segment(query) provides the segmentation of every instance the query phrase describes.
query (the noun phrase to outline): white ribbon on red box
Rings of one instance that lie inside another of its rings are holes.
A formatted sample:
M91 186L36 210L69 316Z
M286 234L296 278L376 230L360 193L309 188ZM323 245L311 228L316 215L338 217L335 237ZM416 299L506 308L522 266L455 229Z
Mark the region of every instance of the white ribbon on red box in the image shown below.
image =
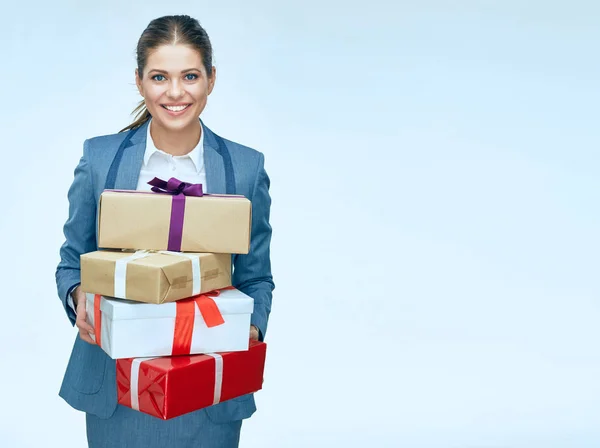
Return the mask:
M133 359L131 369L130 381L131 397L131 407L135 410L139 410L139 372L141 363L147 361L157 358L151 357L148 358L137 358Z
M221 355L214 353L205 355L210 356L215 359L215 379L214 394L213 405L219 403L221 398L221 394L223 375L223 359Z

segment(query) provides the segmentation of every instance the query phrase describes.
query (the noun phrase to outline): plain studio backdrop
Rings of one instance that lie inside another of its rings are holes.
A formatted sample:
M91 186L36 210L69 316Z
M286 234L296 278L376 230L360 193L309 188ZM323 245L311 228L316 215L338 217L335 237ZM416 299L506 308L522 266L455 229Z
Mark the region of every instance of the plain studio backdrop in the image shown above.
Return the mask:
M46 446L79 447L85 446L84 414L71 409L57 394L76 333L68 321L56 293L54 275L68 205L66 196L85 138L117 132L132 120L129 114L139 99L134 83L134 48L149 20L167 14L189 14L199 19L213 41L218 78L203 119L214 132L264 152L272 185L272 264L276 287L267 339L269 345L264 390L257 394L258 411L243 427L241 447L284 447L537 448L600 446L600 314L598 278L599 224L598 132L600 7L594 1L324 1L274 1L4 2L2 9L2 193L1 197L2 273L0 401L0 446L13 448Z

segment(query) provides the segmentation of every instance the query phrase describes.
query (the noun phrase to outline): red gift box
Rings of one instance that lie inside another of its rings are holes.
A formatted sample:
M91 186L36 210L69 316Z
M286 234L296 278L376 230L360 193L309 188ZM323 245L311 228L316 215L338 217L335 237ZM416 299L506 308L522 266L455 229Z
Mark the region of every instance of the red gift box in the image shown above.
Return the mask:
M248 351L152 358L136 358L120 359L116 361L118 403L165 420L207 407L227 400L260 390L262 386L266 351L266 343L251 341Z

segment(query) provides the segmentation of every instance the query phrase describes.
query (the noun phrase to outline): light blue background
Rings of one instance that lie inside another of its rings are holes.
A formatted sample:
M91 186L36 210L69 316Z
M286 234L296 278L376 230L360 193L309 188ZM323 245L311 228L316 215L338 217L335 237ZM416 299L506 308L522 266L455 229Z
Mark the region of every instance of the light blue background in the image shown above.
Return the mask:
M241 447L583 448L600 446L600 314L598 278L599 226L598 134L600 5L592 1L308 1L292 3L278 1L228 2L176 1L96 2L12 2L2 7L2 150L2 303L0 322L0 445L15 448L55 444L65 448L85 445L84 418L56 396L76 331L69 325L55 292L54 274L67 208L66 193L85 138L116 132L130 122L129 114L139 99L134 83L134 48L148 21L164 14L187 13L202 21L213 41L219 78L203 118L215 132L264 152L272 184L273 265L276 287L268 337L269 351L264 390L256 395L260 411L244 425Z

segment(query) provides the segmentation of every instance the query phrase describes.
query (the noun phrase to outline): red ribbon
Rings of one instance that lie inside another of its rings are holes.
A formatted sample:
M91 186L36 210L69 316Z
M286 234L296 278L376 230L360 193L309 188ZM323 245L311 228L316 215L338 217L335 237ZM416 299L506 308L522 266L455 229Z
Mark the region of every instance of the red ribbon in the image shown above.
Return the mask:
M101 295L95 294L94 297L94 326L95 340L97 345L101 348L101 312L100 307L101 299Z
M210 328L223 324L224 320L221 313L212 297L217 297L222 289L234 289L231 287L225 288L205 293L176 302L176 313L172 355L189 355L191 350L192 339L195 317L195 307L197 305L206 324Z

